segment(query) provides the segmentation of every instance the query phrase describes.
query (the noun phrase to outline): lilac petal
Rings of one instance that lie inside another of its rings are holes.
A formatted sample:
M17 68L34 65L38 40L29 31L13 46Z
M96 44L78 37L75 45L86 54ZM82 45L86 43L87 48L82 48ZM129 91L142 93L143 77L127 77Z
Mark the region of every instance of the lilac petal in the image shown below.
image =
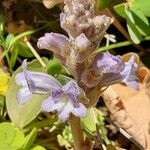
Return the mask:
M79 103L79 107L78 108L74 107L74 109L72 111L73 114L78 117L85 117L87 113L87 110L85 106L81 103Z
M124 62L122 60L120 56L115 56L107 52L103 53L101 53L96 56L94 64L95 62L97 67L102 73L119 73L123 70L124 66Z
M55 100L51 97L48 97L47 99L43 101L41 106L41 110L45 112L52 112L56 111L60 112L63 108L64 106L65 108L66 102L67 101L61 101L61 100L56 103L55 104Z
M15 79L16 83L20 86L27 86L27 83L23 72L19 73L17 73Z
M127 62L125 62L125 68L121 73L121 74L123 78L123 80L122 80L125 84L134 89L138 90L139 88L139 86L138 81L139 81L137 76L136 75L137 64L134 62L134 58L135 60L134 56L131 56L130 60Z
M44 92L49 93L57 89L60 89L62 85L61 86L60 82L53 77L45 73L32 72L30 71L28 72L30 76L30 81L32 81L34 84L32 88L31 86L32 91L34 91L34 93L43 93L44 95ZM30 87L30 82L29 84Z
M79 88L76 82L72 80L70 81L65 85L64 85L62 89L64 92L65 93L67 94L72 101L73 105L77 107L78 107L77 99L79 95L80 91L79 92Z
M39 38L37 45L40 49L47 49L52 51L56 54L60 54L59 55L61 54L62 56L67 55L68 55L68 54L70 50L70 48L69 39L65 36L61 34L50 32L52 33L46 33L43 37Z
M138 79L135 72L137 67L136 63L134 61L134 55L133 58L132 56L128 62L125 62L124 70L122 72L118 73L107 73L103 75L101 82L100 81L101 86L107 86L113 84L120 83L124 83L130 87L136 90L140 89L139 88L138 81Z
M65 121L69 118L70 114L73 109L73 105L72 105L71 101L68 101L66 105L60 112L58 116L59 119L64 122Z
M44 94L48 94L52 92L52 91L58 89L56 90L61 89L61 87L62 85L53 77L44 73L33 72L31 71L26 70L27 64L26 65L26 60L25 60L22 65L23 71L23 72L17 74L16 77L16 83L22 87L22 89L24 89L28 90L27 95L31 95L29 97L32 95L28 93L30 92L31 93ZM18 97L18 101L26 101L28 100L28 96L23 96L24 92L20 92L17 97ZM27 98L26 100L24 99Z
M22 90L21 88L17 94L17 100L19 104L23 104L27 102L32 96L32 92L27 88L22 88Z

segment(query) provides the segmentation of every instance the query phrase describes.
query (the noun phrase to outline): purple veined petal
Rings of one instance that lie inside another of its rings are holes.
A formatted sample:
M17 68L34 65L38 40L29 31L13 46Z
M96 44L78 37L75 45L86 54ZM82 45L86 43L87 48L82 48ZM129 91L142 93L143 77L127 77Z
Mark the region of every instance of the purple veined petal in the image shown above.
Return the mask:
M124 63L121 58L120 56L115 56L107 52L103 53L99 53L96 57L94 61L94 64L92 64L97 66L97 68L101 71L99 72L106 73L120 73L124 68Z
M27 88L21 88L17 94L17 100L19 104L23 104L27 102L32 96L32 92L26 87Z
M136 90L140 89L139 88L138 79L136 75L136 71L135 73L137 65L136 64L134 61L134 55L133 58L132 56L128 62L125 62L124 70L122 72L118 73L109 73L103 74L102 81L101 79L100 83L102 87L105 86L106 86L118 83L124 83L128 86Z
M62 89L55 89L57 90L53 90L52 93L52 98L56 99L60 98L63 93Z
M29 71L28 74L29 72L30 77L30 81L33 81L31 82L35 84L33 86L29 84L31 83L28 84L31 90L35 93L40 93L38 94L42 93L40 94L44 93L42 94L46 93L49 93L55 90L61 89L62 86L58 80L57 80L53 77L45 73L41 73Z
M49 92L57 89L57 90L61 89L62 86L61 83L52 76L45 73L36 72L25 70L27 68L26 64L23 62L22 68L25 69L23 70L24 76L22 79L26 79L27 84L29 88L32 91L36 93L41 93L46 92L50 93Z
M37 45L40 49L45 49L53 51L55 53L61 55L59 54L64 55L68 55L68 54L70 51L70 46L69 39L65 36L61 34L50 32L52 33L46 33L43 37L39 38Z
M51 98L53 97L48 97L47 99L43 101L41 106L41 110L45 112L52 112L56 111L60 112L66 105L66 104L68 102L64 101L59 100L56 104L55 99Z
M25 96L21 94L25 94L23 92L20 92L17 97L19 102L20 101L27 102L29 98L26 95L29 95L30 98L31 94L50 94L52 91L58 89L56 90L61 89L62 86L59 81L58 81L53 77L44 73L40 73L26 70L27 66L26 60L22 63L23 72L16 74L16 83L22 87L22 89L20 91L23 89L25 89L29 92L26 93ZM24 99L27 98L26 100ZM30 95L29 93L30 91Z
M81 103L79 103L79 107L78 108L74 107L72 111L73 114L78 117L85 117L87 113L87 110L85 106Z
M78 107L77 99L80 93L79 88L76 82L72 80L70 81L65 85L62 87L62 89L64 92L64 93L68 95L72 102L75 107Z
M138 81L139 83L138 77L136 75L137 64L135 62L135 57L133 56L131 56L130 60L127 62L125 62L125 69L120 73L123 77L123 82L130 87L134 89L139 90L139 86Z

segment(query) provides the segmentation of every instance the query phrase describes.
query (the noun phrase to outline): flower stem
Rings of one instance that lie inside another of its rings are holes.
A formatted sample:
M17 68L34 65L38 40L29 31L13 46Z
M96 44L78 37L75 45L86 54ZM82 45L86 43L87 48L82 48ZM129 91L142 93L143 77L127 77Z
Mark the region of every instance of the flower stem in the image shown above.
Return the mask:
M108 45L110 46L105 46L97 49L96 52L100 52L110 50L116 48L127 46L132 44L132 42L130 41L125 41L123 42L119 42L114 44ZM148 36L146 37L141 41L145 41L150 40L150 36Z
M47 66L46 65L39 55L33 47L30 42L26 39L24 40L26 40L26 44L30 49L31 51L34 55L41 65L43 67Z
M74 149L77 150L83 150L82 145L83 147L84 142L83 133L81 126L81 123L80 118L74 116L70 116L69 120L70 124L73 137L74 141Z

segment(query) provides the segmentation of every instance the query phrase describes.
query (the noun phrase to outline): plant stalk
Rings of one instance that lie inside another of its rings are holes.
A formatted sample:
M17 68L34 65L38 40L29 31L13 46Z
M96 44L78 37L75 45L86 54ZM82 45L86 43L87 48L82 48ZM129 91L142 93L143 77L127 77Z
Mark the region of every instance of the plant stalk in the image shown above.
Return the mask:
M82 128L81 127L81 123L80 118L76 117L72 115L71 115L69 119L70 124L73 137L74 143L74 149L77 150L83 150L84 141Z

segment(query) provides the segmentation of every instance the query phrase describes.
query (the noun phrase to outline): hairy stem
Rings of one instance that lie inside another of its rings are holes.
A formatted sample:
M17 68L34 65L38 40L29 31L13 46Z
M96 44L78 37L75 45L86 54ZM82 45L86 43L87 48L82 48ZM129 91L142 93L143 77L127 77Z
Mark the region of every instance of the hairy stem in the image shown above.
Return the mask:
M74 149L77 150L83 150L82 145L84 144L83 131L82 131L80 118L76 117L72 115L73 116L70 116L69 120L70 124L73 137L74 143Z

